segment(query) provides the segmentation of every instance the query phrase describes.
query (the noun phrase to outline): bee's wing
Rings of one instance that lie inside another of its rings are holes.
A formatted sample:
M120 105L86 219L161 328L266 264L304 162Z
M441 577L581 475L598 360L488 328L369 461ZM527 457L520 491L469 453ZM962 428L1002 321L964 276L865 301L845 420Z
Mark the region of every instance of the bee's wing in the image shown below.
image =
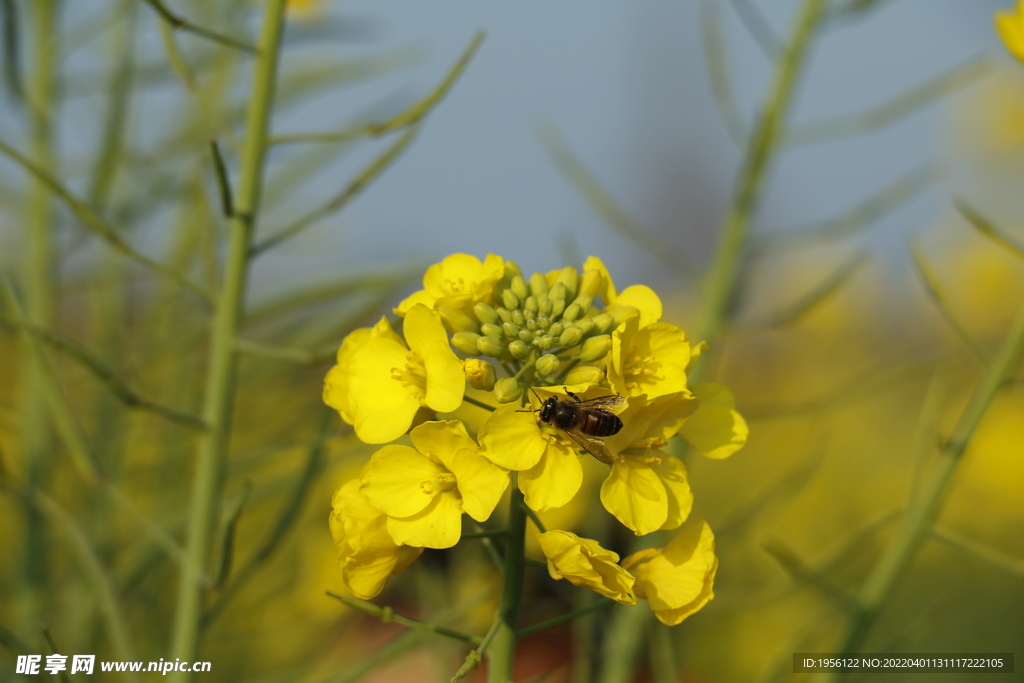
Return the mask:
M601 439L585 434L577 429L573 428L565 431L580 447L601 462L609 465L613 463L613 459Z
M615 394L588 399L581 402L579 406L591 409L600 409L615 414L622 411L625 407L626 403L626 399L621 395Z

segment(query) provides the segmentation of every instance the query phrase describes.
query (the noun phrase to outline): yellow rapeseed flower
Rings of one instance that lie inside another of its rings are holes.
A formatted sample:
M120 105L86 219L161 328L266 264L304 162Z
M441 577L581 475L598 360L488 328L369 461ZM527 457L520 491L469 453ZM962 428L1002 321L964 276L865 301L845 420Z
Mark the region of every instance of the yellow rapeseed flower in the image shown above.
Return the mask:
M335 409L348 424L354 424L350 406L348 371L352 356L370 340L377 338L387 338L399 344L403 343L401 337L394 332L386 318L382 317L373 328L362 328L355 330L344 339L337 353L335 366L330 370L325 378L323 397L324 403Z
M641 328L637 318L624 322L611 336L612 347L609 357L607 375L612 389L625 396L637 396L644 393L650 398L687 390L686 370L690 359L690 345L682 329L667 323L653 323Z
M713 597L713 582L719 561L714 553L714 535L704 519L696 517L690 519L669 543L663 549L647 549L629 556L622 562L622 566L636 577L636 594L641 598L646 598L658 619L666 625L674 626L699 610Z
M478 435L481 447L481 454L497 465L506 469L519 471L518 484L527 505L538 512L560 507L569 502L580 489L583 479L583 472L576 449L570 440L554 428L539 422L536 413L520 412L519 404L508 404L499 407L482 426ZM540 406L533 402L534 409Z
M744 419L735 409L735 401L731 392L725 386L708 382L696 385L690 390L699 401L699 406L692 416L688 418L679 431L679 435L687 441L695 450L712 459L721 459L726 458L744 445L750 431Z
M461 516L463 511L481 523L490 516L508 484L508 473L479 454L476 443L469 437L462 423L458 421L425 422L410 432L414 447L390 445L378 450L362 470L360 490L371 504L385 514L387 531L395 543L419 547L446 548L454 546L461 538Z
M1014 12L1000 10L995 13L994 18L995 28L998 36L1008 51L1019 60L1024 61L1024 0L1018 0L1016 7Z
M570 532L559 530L553 530L536 536L547 561L549 573L554 580L566 579L575 585L587 588L623 604L632 605L638 601L633 589L635 578L618 563L619 557L616 553L602 548L597 541L581 538Z
M371 599L382 591L389 576L398 572L410 565L422 552L421 548L396 545L387 530L385 515L371 505L359 490L360 482L358 478L352 478L341 486L334 495L332 502L333 509L329 519L331 531L338 554L343 583L356 598Z
M482 263L476 256L458 253L447 257L441 263L430 266L425 273L423 281L424 289L413 294L400 303L393 311L400 316L405 316L412 307L418 304L423 304L436 310L442 307L449 307L469 312L475 303L492 301L495 284L505 275L505 261L499 256L488 254Z
M452 412L462 404L466 383L463 365L448 345L448 338L438 314L420 303L408 310L403 326L404 340L393 334L371 335L360 344L355 343L344 367L341 362L345 344L339 352L339 365L329 373L325 387L325 399L329 405L338 409L342 417L353 424L359 438L366 443L384 443L394 440L409 429L418 410L423 406L438 412Z
M600 498L606 509L637 535L644 535L660 529L675 529L687 519L693 500L685 467L679 459L661 450L678 430L698 403L689 393L681 392L650 399L644 396L630 398L628 406L620 415L624 426L619 433L604 440L605 444L614 459L609 475L601 487Z

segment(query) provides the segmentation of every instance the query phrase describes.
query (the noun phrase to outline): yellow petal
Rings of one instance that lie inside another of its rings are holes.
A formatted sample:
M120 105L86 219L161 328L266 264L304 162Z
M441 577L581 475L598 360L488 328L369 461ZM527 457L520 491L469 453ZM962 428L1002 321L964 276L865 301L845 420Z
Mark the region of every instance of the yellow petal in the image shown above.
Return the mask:
M693 386L691 390L700 402L698 408L684 423L679 433L690 445L707 457L714 459L721 459L729 456L744 445L749 433L748 426L740 414L734 409L735 401L730 391L722 385L711 383L704 383Z
M459 493L462 498L462 509L474 519L480 522L487 520L500 500L509 482L509 474L482 456L474 449L461 449L455 454L450 468L456 477Z
M374 327L357 329L345 337L337 352L337 363L328 373L325 380L323 399L326 404L338 411L343 420L350 424L354 422L350 406L348 371L351 360L355 353L359 350L371 339L380 337L387 338L402 344L400 337L393 332L386 318L382 317Z
M453 473L452 462L456 453L464 449L477 450L477 445L468 434L463 423L457 420L446 421L428 421L416 427L410 433L411 440L416 450L424 454L428 454L439 459Z
M633 568L634 573L643 584L652 610L673 610L692 605L708 593L717 562L714 552L714 536L706 522L698 517L694 517L684 526L661 552Z
M577 454L573 449L557 444L548 443L547 447L537 464L528 470L520 472L518 479L520 489L524 494L526 504L537 512L564 506L574 497L581 487L583 479L583 470Z
M325 404L336 410L346 423L352 424L354 420L349 407L350 403L347 378L347 367L336 365L330 369L325 377L323 392L323 400Z
M425 509L440 492L440 486L435 483L439 472L438 466L411 447L399 445L389 445L377 451L362 470L360 491L373 506L389 516L408 517Z
M500 406L493 412L481 428L478 435L482 455L495 464L509 470L528 470L538 463L547 444L538 425L536 415L528 412L517 412L519 406L513 403Z
M393 378L392 369L405 367L408 349L391 339L382 337L369 340L351 359L348 372L349 402L355 430L360 439L367 443L386 443L397 438L409 429L414 415L420 406L418 387Z
M645 395L630 397L627 408L619 415L624 425L618 433L604 440L608 450L613 456L630 448L639 449L660 448L679 430L689 415L697 408L698 402L689 392L679 392L650 399Z
M713 581L718 565L717 556L700 593L689 603L679 608L666 610L655 610L655 616L663 623L668 626L673 626L681 623L684 619L698 611L709 601L714 598L713 587Z
M618 555L601 547L596 541L579 537L567 531L553 530L537 536L537 540L548 562L549 574L556 580L565 578L575 585L587 588L624 604L635 604L636 597L632 589L635 579L630 573L618 565Z
M404 317L410 309L417 305L424 305L432 308L436 298L427 292L422 290L412 294L401 302L393 311L397 315Z
M661 319L663 310L661 300L652 289L644 285L632 285L619 294L611 308L622 306L633 306L639 310L639 326L642 328Z
M688 517L692 507L693 497L688 481L687 471L681 460L663 452L657 452L661 462L652 463L651 468L660 479L666 490L668 506L668 512L667 519L660 529L674 529L680 526Z
M463 363L453 352L446 341L433 343L422 358L427 372L426 394L423 400L426 405L439 412L454 412L462 403L466 387L466 378L463 368Z
M386 529L386 518L382 516L368 528L367 533L377 542L368 542L361 550L344 558L341 564L343 582L355 596L361 599L372 599L382 591L389 576L402 570L418 557L423 549L394 545Z
M997 34L1008 51L1018 59L1024 60L1024 22L1019 14L1013 14L1003 11L998 11L995 15L995 26Z
M598 271L602 277L601 285L598 290L597 294L604 303L606 307L615 301L617 296L614 283L607 268L599 258L594 256L589 256L583 265L583 272L594 270Z
M453 491L445 491L433 499L427 507L415 515L403 518L387 516L387 531L396 544L439 549L449 548L457 544L461 535L461 513L458 497Z
M629 457L622 457L615 460L610 474L601 487L600 497L604 507L622 523L639 535L647 534L659 529L665 524L668 514L668 500L664 485L649 465Z

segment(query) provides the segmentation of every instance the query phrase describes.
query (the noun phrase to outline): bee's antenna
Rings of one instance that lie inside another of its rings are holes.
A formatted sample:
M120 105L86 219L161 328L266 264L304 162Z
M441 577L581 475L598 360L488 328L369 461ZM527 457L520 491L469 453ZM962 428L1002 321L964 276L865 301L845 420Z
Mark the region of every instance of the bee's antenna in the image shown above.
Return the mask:
M539 396L532 386L529 386L529 387L531 391L538 400L542 403L543 403L543 399Z
M541 404L544 403L543 399L539 396L532 386L529 386L531 391ZM535 412L539 412L540 408L536 410L518 410L514 412L528 412L530 413Z

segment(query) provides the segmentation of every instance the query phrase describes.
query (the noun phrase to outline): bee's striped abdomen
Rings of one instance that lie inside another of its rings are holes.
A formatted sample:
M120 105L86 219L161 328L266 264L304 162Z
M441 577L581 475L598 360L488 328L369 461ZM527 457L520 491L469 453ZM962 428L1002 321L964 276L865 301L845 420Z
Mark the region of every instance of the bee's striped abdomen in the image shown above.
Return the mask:
M592 410L584 413L581 417L579 428L582 433L592 436L599 437L604 437L613 435L620 431L622 427L622 423L619 417L611 413L604 411Z

